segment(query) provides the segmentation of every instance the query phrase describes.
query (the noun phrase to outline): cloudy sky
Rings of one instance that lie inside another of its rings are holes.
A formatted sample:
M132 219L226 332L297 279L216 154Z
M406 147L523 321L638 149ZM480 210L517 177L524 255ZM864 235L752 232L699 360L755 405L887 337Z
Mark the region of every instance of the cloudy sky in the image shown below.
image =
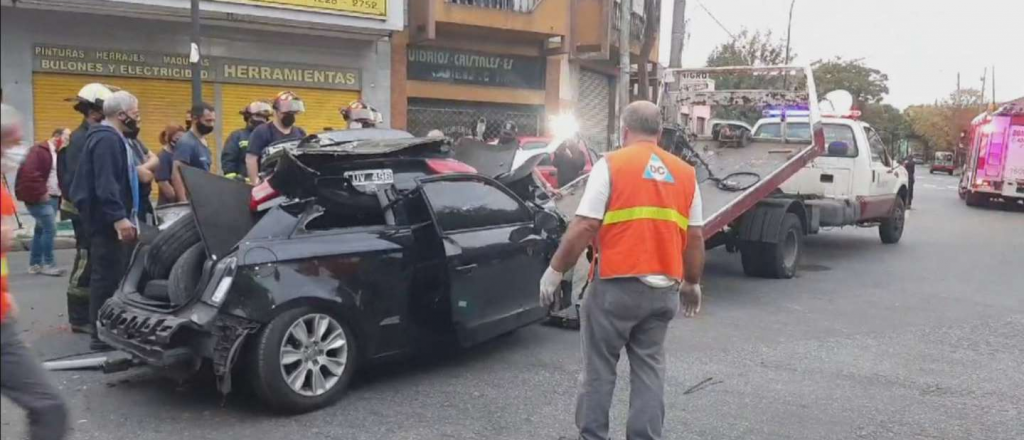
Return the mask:
M839 56L849 59L863 58L865 63L888 74L890 91L885 101L901 108L914 104L933 102L955 90L958 71L963 87L980 88L985 68L995 65L997 100L1004 101L1024 96L1024 0L796 0L793 22L792 46L798 57L794 62L803 63ZM702 67L713 48L731 38L713 19L702 4L734 35L744 28L752 30L771 30L784 39L790 0L688 0L689 38L682 62L689 67ZM662 0L666 9L663 13L661 58L667 64L668 58L673 0Z

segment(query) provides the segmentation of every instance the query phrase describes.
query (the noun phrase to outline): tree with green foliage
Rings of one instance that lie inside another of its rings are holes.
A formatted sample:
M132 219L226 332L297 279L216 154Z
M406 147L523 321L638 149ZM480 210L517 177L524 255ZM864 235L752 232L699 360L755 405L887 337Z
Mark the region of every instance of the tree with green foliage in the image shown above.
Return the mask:
M785 39L775 38L771 31L763 32L744 29L731 40L714 49L707 60L707 67L742 66L754 66L759 67L784 65L786 61ZM783 90L785 79L779 75L712 75L717 90L754 90L758 89ZM762 108L740 108L731 106L727 108L714 108L714 117L719 119L740 120L752 124L762 117ZM797 84L801 81L791 81L791 84ZM790 59L796 58L795 52Z
M868 103L861 108L862 115L861 119L871 125L879 134L888 147L893 148L900 140L905 138L912 134L910 123L904 114L898 109L888 104L872 103Z
M827 61L819 60L812 64L813 71L819 96L823 96L831 91L844 90L850 92L859 108L865 108L866 104L880 104L885 95L889 93L888 82L889 76L879 70L866 66L862 60L845 60L839 57Z
M783 65L785 61L785 40L775 38L770 30L766 32L756 31L752 33L745 28L733 39L721 45L712 51L707 61L708 67L736 66L770 66ZM795 53L790 58L796 58Z
M925 156L930 157L937 151L955 151L960 141L960 136L962 132L969 129L971 121L984 109L984 94L976 89L962 89L950 94L948 98L931 105L921 105L909 107L905 112L913 132L926 142Z

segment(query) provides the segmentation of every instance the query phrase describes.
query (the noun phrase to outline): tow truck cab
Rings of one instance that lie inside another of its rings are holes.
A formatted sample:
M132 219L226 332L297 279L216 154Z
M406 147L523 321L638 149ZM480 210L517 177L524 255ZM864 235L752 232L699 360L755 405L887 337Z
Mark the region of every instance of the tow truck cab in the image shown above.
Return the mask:
M820 211L819 226L828 227L878 223L891 218L895 210L902 210L907 201L908 187L908 172L889 154L879 134L867 123L857 120L855 111L845 116L829 115L822 118L826 151L779 187L785 195L802 198L813 208ZM754 128L753 139L766 138L810 139L811 131L806 117L790 117L784 125L782 115L770 115L757 123Z

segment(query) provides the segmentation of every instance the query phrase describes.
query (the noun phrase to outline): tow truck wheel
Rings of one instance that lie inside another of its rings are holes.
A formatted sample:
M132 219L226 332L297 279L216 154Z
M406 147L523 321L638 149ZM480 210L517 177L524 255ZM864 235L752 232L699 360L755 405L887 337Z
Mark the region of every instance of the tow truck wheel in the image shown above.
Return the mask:
M882 221L879 227L879 232L881 240L884 244L895 244L899 242L903 234L905 223L906 213L903 199L898 197L895 204L891 217Z
M747 276L765 278L788 279L795 277L803 247L804 231L803 225L799 217L792 213L787 213L783 219L776 243L756 242L746 242L739 244L744 272Z
M353 332L335 313L304 307L283 313L275 319L260 332L250 353L253 359L254 370L250 376L253 388L259 398L276 412L294 414L304 413L323 408L337 402L345 393L356 367L356 346Z

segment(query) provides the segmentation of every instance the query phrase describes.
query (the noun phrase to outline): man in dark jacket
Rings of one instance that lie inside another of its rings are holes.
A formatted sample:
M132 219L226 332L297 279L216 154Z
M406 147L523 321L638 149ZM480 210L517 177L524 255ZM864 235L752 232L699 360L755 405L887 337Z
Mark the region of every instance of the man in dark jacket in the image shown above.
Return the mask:
M247 173L245 157L248 150L250 136L255 129L268 122L273 112L270 104L260 101L254 101L245 108L241 113L246 126L231 133L225 144L221 159L221 165L224 176L231 179L245 180Z
M903 165L908 173L908 190L907 203L906 205L907 209L911 209L914 196L915 177L916 169L916 164L912 155L908 155L905 159Z
M104 103L104 122L90 129L75 180L72 184L70 197L85 223L90 243L90 257L93 263L90 298L89 319L95 326L100 308L114 293L126 269L128 257L137 238L139 209L140 207L138 165L123 133L135 131L140 119L139 104L137 98L125 91L114 92ZM102 350L110 348L98 339L94 327L91 349Z
M56 216L61 196L55 167L57 153L66 142L70 133L67 129L59 128L53 132L51 138L30 148L25 161L21 165L18 170L15 189L17 198L23 202L35 221L35 225L31 248L29 273L57 277L64 275L64 271L56 267L53 250L56 233Z
M578 142L574 139L568 139L555 151L553 164L557 171L558 188L562 188L571 183L581 176L586 166L585 150L581 148Z
M89 129L103 121L103 103L113 92L114 87L93 83L85 86L80 90L76 97L68 100L75 103L73 108L84 117L82 123L71 135L68 145L58 152L57 175L63 198L60 209L64 218L71 220L76 240L76 253L69 282L67 294L68 318L71 329L74 333L91 334L92 330L88 315L90 294L89 289L91 277L91 265L88 254L90 246L84 224L70 199L71 184L75 177L79 161L85 149L85 142Z

